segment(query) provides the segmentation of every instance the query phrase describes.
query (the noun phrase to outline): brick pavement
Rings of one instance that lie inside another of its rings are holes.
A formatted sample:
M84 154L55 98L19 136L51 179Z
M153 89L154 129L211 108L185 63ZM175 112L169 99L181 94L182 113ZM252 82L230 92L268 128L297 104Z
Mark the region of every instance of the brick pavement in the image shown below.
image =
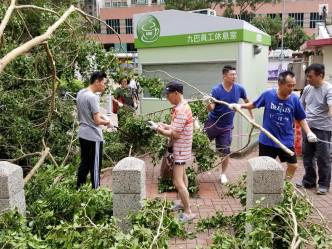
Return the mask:
M194 231L194 224L200 219L215 215L217 210L224 210L224 215L229 216L243 209L238 200L225 196L228 191L228 188L220 184L219 177L220 173L218 169L214 169L198 176L198 180L200 185L200 190L197 197L189 199L193 213L196 213L197 217L191 224L186 224L185 226L188 231ZM146 195L148 198L152 198L156 196L162 196L166 195L169 200L174 201L177 199L177 192L158 193L158 186L157 186L160 169L159 165L154 167L149 161L149 157L140 158L146 162ZM205 233L197 233L197 238L184 240L175 238L170 241L170 248L187 248L185 249L195 248L196 245L205 247L212 243L212 234L214 230L213 229ZM324 196L317 195L315 189L306 190L307 195L311 198L315 206L332 222L332 192L330 192ZM237 159L231 158L227 173L230 182L233 183L237 182L239 178L245 171L248 159L255 157L259 154L255 151L242 159ZM299 167L292 182L294 183L301 180L304 172L301 158L298 160ZM107 172L102 176L101 185L111 187L111 181L112 179L111 172Z

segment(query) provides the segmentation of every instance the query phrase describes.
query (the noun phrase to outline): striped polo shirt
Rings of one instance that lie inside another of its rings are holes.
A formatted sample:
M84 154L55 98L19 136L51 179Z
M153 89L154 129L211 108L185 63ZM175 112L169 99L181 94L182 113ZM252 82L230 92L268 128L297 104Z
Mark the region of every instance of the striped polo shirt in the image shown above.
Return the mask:
M171 130L180 131L180 138L173 140L173 154L176 162L185 162L191 159L192 144L193 134L193 121L191 109L186 101L183 101L173 108L173 113L171 125Z

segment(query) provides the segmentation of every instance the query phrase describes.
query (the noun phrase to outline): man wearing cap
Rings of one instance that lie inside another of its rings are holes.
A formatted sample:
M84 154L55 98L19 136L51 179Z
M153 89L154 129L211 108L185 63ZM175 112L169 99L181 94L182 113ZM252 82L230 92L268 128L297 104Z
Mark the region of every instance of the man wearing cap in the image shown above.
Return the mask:
M173 211L184 209L183 213L179 215L179 219L184 222L194 219L197 216L191 212L189 203L188 180L186 173L185 166L186 162L190 160L191 156L193 132L193 119L191 109L187 102L184 100L183 93L183 84L177 81L172 81L167 84L163 93L167 93L167 98L174 107L171 124L169 125L162 123L157 124L149 120L149 127L167 137L173 137L173 152L175 163L173 170L173 183L179 193L180 201L173 206Z
M216 145L216 150L224 156L230 154L230 148L232 141L233 120L236 113L225 105L217 103L210 103L210 96L205 96L203 99L209 111L210 111L208 120L205 125L205 128L208 136L211 141L215 139ZM247 97L245 89L240 85L235 82L237 76L236 74L236 70L233 66L227 65L222 69L223 77L223 82L212 89L212 97L218 100L223 101L229 103L237 103L241 97L245 103L249 103L249 99ZM228 182L228 180L225 173L229 162L229 158L222 161L222 173L220 176L221 183L223 184ZM254 116L252 110L248 110L252 119L254 119Z

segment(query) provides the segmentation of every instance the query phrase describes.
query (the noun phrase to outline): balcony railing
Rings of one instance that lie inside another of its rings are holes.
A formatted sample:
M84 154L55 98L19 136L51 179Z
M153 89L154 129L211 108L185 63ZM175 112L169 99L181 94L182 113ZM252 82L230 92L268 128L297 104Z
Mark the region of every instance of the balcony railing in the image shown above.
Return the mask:
M105 8L114 8L131 7L138 7L155 6L161 6L165 5L164 1L160 1L158 4L158 1L152 1L149 5L149 1L138 1L140 2L135 1L131 2L130 6L129 4L128 6L127 1L117 1L119 2L113 1L115 2L105 2L104 7Z

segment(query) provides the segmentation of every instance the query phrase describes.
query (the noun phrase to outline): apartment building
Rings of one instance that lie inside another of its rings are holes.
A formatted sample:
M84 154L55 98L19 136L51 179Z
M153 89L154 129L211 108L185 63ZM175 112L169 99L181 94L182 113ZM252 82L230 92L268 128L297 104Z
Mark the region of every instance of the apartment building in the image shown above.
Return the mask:
M277 14L281 17L284 9L284 19L290 17L295 19L295 24L303 27L305 32L309 35L313 35L315 31L316 23L323 21L323 16L320 16L318 12L319 8L319 5L328 5L327 14L327 22L332 23L332 0L285 0L277 4L265 4L257 8L254 16L260 16L264 17L269 16L273 19ZM216 11L218 15L222 15L224 10L225 9L221 9L219 5L213 7ZM235 14L239 14L239 8L235 8ZM241 18L239 15L238 17L240 20Z
M119 52L137 52L134 45L133 24L133 16L134 14L158 11L165 10L164 0L87 0L95 3L95 6L100 6L99 15L100 13L100 18L113 28L119 35L119 37L109 28L102 24L100 34L92 35L104 45L106 50L110 48L120 49L120 38L123 49ZM285 2L281 2L277 4L265 4L257 8L254 16L269 16L273 18L277 15L281 16L284 9L284 19L291 17L295 19L295 24L303 27L305 32L309 35L314 34L317 21L318 22L322 22L323 18L318 12L319 5L324 4L328 4L327 17L327 22L332 23L332 11L332 0L285 0ZM217 5L210 7L215 10L217 15L222 15L224 10ZM235 8L235 14L239 14L239 8ZM237 17L241 20L241 15Z
M128 52L135 52L137 51L134 45L133 22L133 16L134 14L151 12L163 10L165 9L164 4L164 0L104 0L104 7L100 9L100 18L104 21L110 26L114 29L114 31L103 24L101 24L101 30L100 34L95 34L94 37L101 42L104 46L106 50L113 48L121 51L119 53ZM121 45L123 49L120 49L120 38L121 40ZM118 37L114 32L115 30L119 35Z

